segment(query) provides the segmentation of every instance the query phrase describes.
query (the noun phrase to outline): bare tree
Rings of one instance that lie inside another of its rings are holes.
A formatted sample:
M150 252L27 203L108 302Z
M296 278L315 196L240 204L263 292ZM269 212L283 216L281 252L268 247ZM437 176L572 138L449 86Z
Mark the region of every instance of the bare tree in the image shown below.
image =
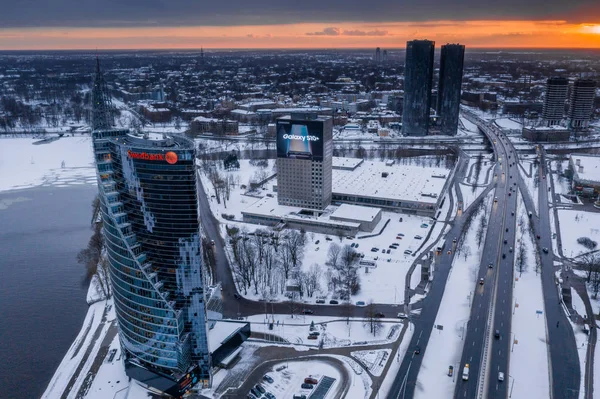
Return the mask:
M471 254L471 250L469 246L468 245L465 245L461 246L461 254L463 255L465 262Z
M480 217L479 222L478 229L476 233L476 237L478 248L480 248L483 242L483 241L485 234L485 230L487 226L487 215L485 214Z
M526 270L527 258L526 248L525 248L523 235L521 235L521 237L519 247L517 251L517 257L516 262L517 268L519 271L520 275L520 277L525 270Z
M295 230L291 230L285 237L283 245L285 251L289 253L290 260L294 268L299 266L302 260L304 253L304 249L305 239L304 235L299 232Z
M335 243L331 243L328 250L327 259L326 264L334 268L334 269L337 268L340 263L341 253L341 246Z
M368 327L370 332L375 336L379 333L383 326L376 310L375 304L371 300L366 307L365 316L365 322Z
M301 272L301 281L304 291L308 297L313 297L314 293L319 290L320 285L321 269L319 264L315 263L309 268L308 272Z
M586 282L589 284L592 278L592 273L600 267L600 255L597 253L585 253L581 258L580 265L583 267L587 274L586 278Z

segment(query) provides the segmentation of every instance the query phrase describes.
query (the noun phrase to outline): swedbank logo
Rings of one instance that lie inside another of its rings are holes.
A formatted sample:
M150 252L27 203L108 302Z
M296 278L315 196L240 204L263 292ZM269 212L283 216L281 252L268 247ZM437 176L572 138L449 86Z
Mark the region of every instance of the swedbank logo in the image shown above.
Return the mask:
M133 159L137 159L149 161L165 161L170 164L175 164L178 160L178 155L174 152L170 151L165 154L153 154L145 152L140 153L129 150L127 151L128 156Z
M167 163L171 164L175 164L178 160L178 157L176 153L171 151L170 151L166 153L165 156Z

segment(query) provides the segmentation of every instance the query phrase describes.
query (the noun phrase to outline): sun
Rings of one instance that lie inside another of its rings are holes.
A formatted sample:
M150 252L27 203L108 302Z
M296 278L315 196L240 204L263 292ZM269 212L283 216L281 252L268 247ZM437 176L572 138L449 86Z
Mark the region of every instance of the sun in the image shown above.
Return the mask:
M589 33L600 34L600 25L585 25L584 28L585 32Z

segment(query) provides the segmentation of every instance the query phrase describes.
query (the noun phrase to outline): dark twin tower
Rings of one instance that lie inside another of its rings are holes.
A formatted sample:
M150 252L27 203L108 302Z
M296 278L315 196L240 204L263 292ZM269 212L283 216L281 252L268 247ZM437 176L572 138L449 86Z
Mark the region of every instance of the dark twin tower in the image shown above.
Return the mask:
M458 119L463 70L465 45L456 44L447 44L441 47L441 52L437 104L432 103L432 85L434 65L434 56L435 42L427 40L416 40L407 42L406 54L404 88L403 127L403 134L411 136L424 136L429 134L431 121L431 109L432 105L436 106L437 116L437 123L441 134L448 135L456 135L458 126Z

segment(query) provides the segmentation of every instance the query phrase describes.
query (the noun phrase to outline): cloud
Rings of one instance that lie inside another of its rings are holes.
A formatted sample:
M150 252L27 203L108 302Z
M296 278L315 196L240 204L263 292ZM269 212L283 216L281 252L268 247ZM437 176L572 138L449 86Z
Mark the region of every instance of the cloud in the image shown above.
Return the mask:
M340 34L340 29L336 27L328 27L320 31L316 32L312 32L306 33L306 35L313 36L339 36Z
M353 30L344 30L342 34L346 36L385 36L389 35L387 30L380 30L376 29L376 30L369 31Z
M375 29L370 31L356 30L342 30L336 27L327 27L321 31L313 32L309 32L305 35L312 36L385 36L389 35L388 31Z

